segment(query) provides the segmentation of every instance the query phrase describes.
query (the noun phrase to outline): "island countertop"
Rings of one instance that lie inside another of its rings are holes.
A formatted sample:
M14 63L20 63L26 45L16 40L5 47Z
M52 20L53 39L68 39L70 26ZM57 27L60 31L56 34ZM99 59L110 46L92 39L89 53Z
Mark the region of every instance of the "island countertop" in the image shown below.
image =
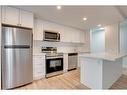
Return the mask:
M126 54L116 54L118 55L107 53L82 53L84 54L80 54L79 57L93 58L106 60L113 61L114 61L119 58L126 56Z

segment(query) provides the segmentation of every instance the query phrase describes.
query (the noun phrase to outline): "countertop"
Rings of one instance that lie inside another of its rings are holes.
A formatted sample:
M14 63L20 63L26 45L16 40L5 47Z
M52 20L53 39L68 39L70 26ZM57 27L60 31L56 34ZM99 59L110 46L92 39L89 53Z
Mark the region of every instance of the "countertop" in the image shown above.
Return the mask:
M127 56L127 55L123 54L114 55L109 53L83 53L79 55L79 57L83 57L92 58L101 59L105 60L114 61L119 58Z
M41 56L46 55L46 53L38 52L33 52L34 57L35 56L38 56L43 55ZM66 54L71 53L75 53L82 54L89 53L87 52L57 52L60 53Z
M76 53L81 54L90 53L88 52L62 52L65 54L72 53Z
M45 56L47 54L45 53L40 52L36 53L33 53L33 56Z

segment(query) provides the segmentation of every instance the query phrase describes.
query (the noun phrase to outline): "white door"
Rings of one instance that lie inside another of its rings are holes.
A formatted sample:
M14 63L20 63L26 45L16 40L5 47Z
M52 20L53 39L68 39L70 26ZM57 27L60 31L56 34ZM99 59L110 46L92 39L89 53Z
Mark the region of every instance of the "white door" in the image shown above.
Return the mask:
M19 25L19 10L20 9L11 7L5 6L7 7L2 7L2 23L12 25Z
M94 53L100 53L105 52L105 31L103 30L93 30L91 34L91 52Z
M33 27L33 13L22 10L20 10L20 23L22 27L34 28Z

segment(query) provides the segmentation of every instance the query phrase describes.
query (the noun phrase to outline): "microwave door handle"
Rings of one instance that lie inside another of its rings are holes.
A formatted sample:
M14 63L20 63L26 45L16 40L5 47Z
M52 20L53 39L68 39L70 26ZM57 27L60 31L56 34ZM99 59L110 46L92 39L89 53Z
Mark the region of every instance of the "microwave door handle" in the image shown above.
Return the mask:
M45 39L45 32L44 30L42 37L43 35L43 42Z
M59 40L60 36L59 32L57 35L57 40Z
M57 32L57 41L59 38L59 34Z

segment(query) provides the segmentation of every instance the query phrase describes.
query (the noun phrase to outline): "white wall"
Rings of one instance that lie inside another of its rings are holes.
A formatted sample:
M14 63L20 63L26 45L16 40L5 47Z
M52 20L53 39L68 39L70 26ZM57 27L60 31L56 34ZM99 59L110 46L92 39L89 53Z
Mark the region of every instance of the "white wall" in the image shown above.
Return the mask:
M120 53L127 54L127 20L121 23L120 24ZM123 68L127 68L127 57L124 57L123 60Z
M120 24L120 52L123 53L127 53L127 21L124 21L124 22Z
M110 25L105 27L105 51L112 54L118 54L119 52L119 32L118 23L116 24Z
M94 31L95 30L91 31L91 52L94 53L98 53L105 52L105 31L103 30L96 30Z
M119 24L116 24L108 26L105 28L106 30L105 34L106 32L106 51L113 54L119 54L117 53L127 54L127 21L123 21L125 22L120 23L120 27ZM123 60L123 68L127 68L127 57L124 57Z

